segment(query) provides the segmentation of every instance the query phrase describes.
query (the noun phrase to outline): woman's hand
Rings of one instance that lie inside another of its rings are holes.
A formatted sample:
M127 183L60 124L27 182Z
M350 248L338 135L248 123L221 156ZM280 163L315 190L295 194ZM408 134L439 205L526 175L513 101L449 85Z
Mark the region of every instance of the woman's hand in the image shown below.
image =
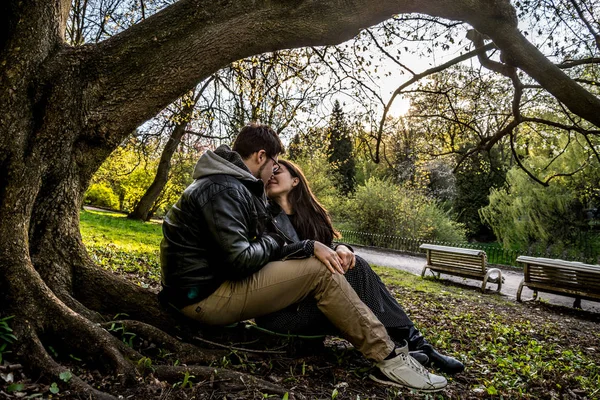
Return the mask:
M342 266L342 260L339 256L337 252L317 241L314 241L314 256L320 261L333 273L337 273L344 274L345 270Z
M344 245L338 245L335 250L336 253L341 260L341 265L345 272L350 269L354 268L356 260L353 252L349 248Z

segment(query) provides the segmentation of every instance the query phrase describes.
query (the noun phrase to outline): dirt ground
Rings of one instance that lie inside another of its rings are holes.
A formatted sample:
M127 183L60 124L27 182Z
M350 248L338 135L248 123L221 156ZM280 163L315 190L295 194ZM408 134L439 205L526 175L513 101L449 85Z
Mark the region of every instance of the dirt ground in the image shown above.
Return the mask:
M600 360L600 314L542 303L519 303L508 301L497 295L457 295L452 292L463 289L451 282L445 282L439 294L422 291L391 284L390 288L422 331L441 351L459 358L467 367L463 373L448 378L449 383L446 389L434 395L427 395L385 387L369 380L368 375L371 365L343 339L329 337L324 341L289 341L253 334L224 344L251 349L284 351L284 354L264 354L232 350L230 355L214 366L227 368L248 373L284 387L288 392L287 399L354 399L432 398L470 399L493 398L556 399L599 399L600 393L590 382L600 382L598 365L590 365L576 360ZM224 392L218 388L218 374L210 381L198 382L191 378L174 384L155 380L150 367L136 386L123 388L109 371L100 371L94 368L93 360L68 363L70 369L98 388L124 399L240 399L282 398L286 396L264 394L251 384L241 383L237 391ZM22 392L8 394L6 383L0 379L0 398L21 398L38 394L43 398L81 398L67 392L49 393L49 382L27 379L18 369L12 372L14 380L26 382ZM552 364L557 357L568 357L578 355L564 367ZM539 342L533 349L542 355L525 354L519 349ZM528 370L537 356L544 358L536 371ZM8 357L4 365L12 365ZM518 353L523 361L516 362Z

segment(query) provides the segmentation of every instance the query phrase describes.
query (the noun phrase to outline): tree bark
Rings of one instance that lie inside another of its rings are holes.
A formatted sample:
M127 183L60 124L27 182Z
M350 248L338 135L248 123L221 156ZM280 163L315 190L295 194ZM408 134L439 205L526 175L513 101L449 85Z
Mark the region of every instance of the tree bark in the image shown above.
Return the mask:
M133 318L167 329L175 325L168 314L160 308L153 293L127 283L95 267L84 248L79 231L79 212L83 194L94 172L128 134L203 79L234 60L262 52L292 47L340 43L365 28L399 13L417 12L466 21L483 33L488 34L516 67L522 68L575 113L600 127L600 101L559 71L517 31L515 13L507 0L390 0L374 2L369 0L231 1L181 0L116 36L98 44L72 48L63 42L70 0L7 1L0 6L0 232L0 299L3 315L15 315L13 327L19 339L14 351L31 371L38 371L55 382L63 368L46 352L42 340L59 339L95 358L100 355L127 382L136 374L131 362L136 357L96 322L111 314L126 312ZM69 387L99 398L105 396L75 377Z

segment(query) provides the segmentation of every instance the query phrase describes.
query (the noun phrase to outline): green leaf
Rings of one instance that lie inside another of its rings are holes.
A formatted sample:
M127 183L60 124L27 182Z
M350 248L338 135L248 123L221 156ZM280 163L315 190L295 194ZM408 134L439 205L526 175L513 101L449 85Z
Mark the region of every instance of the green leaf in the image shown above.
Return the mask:
M288 400L289 396L288 392L287 392L283 395L282 400Z
M56 382L53 382L50 386L49 390L52 394L56 394L59 393L60 390L57 385Z
M59 374L59 378L64 382L70 382L68 381L72 378L72 374L69 370L62 372Z
M21 391L24 389L24 385L21 383L15 383L8 385L7 389L6 389L8 393L16 392Z
M337 389L334 389L332 393L332 397L331 395L332 400L335 400L337 397L339 393Z
M494 386L490 386L485 389L487 389L487 393L490 395L494 395L498 394L497 390Z

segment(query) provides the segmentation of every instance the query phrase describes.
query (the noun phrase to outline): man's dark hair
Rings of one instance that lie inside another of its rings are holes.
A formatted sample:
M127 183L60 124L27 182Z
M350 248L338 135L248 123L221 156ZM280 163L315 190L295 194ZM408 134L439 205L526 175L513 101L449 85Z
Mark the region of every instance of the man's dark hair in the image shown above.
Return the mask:
M285 152L284 147L277 133L270 126L256 123L250 123L241 129L233 144L232 150L238 153L243 159L247 159L252 154L264 149L268 157L274 157Z

